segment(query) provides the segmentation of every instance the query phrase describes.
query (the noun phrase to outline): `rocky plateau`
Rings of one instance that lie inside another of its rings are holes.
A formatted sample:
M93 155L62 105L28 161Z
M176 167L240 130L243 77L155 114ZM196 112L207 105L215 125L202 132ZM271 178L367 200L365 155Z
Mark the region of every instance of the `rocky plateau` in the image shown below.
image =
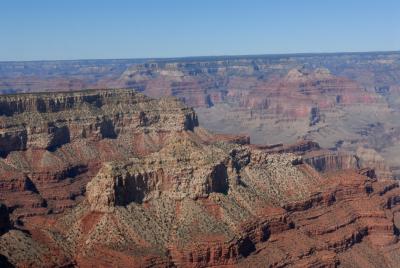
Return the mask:
M400 188L383 158L371 148L360 147L353 153L344 150L346 140L337 148L324 149L316 142L305 140L290 144L254 145L248 136L216 134L201 127L196 112L173 97L151 98L130 89L101 89L69 92L11 94L0 96L0 196L0 257L0 265L6 267L278 267L397 267L400 260ZM333 80L327 70L318 70L306 75L325 77L324 87L333 83L334 93L325 97L329 107L346 107L348 99L355 103L381 105L381 97L363 91L346 78ZM293 71L286 75L288 81L303 79L303 72ZM299 116L289 105L284 115ZM283 84L281 93L288 97L289 86ZM273 113L275 106L263 107ZM321 89L315 85L313 96ZM338 92L344 98L337 103Z

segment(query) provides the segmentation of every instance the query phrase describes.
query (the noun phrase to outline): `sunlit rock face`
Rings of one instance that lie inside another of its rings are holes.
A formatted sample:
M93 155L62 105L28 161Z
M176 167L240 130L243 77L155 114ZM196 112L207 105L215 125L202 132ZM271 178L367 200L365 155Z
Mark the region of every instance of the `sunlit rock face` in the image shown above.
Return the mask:
M13 216L60 212L74 205L83 198L86 184L105 161L122 160L159 150L167 137L173 133L185 131L193 131L198 125L197 117L193 110L185 107L175 99L164 99L154 100L131 90L91 90L82 92L10 95L0 97L1 113L0 122L0 191L7 206L14 207Z
M244 267L284 266L361 267L367 262L373 267L396 267L398 263L398 240L400 191L397 181L383 177L377 178L374 170L359 166L366 163L378 165L380 158L376 152L360 148L357 153L364 155L363 159L353 155L323 150L317 142L303 141L290 145L281 144L258 146L250 144L248 136L213 134L199 127L196 113L173 98L152 99L131 90L93 90L71 93L46 93L8 96L0 98L2 105L9 108L0 118L3 143L7 144L0 158L0 201L7 205L0 205L0 265L58 267L62 266L187 267L231 266ZM317 71L328 77L327 71Z

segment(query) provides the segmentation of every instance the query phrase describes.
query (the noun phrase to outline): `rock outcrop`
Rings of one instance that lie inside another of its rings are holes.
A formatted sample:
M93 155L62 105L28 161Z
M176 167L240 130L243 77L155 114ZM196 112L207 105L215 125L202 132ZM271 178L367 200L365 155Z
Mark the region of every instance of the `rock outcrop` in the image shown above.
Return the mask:
M318 143L307 140L300 140L292 144L257 145L250 145L253 147L269 153L293 153L297 155L301 158L301 161L307 163L319 172L324 173L335 172L341 170L348 170L369 169L373 170L374 175L379 179L393 179L394 176L382 157L374 149L359 147L354 154L342 149L323 149Z
M13 216L61 212L65 208L73 205L82 198L85 191L85 185L98 170L104 161L121 160L137 155L143 155L159 149L167 137L172 133L193 130L199 124L194 111L183 106L175 99L167 99L153 100L131 90L91 90L87 92L8 95L0 97L1 114L0 119L0 199L13 209Z
M9 232L0 239L0 252L14 264L21 264L24 259L5 250L7 244L19 238L18 250L24 250L28 245L37 249L33 255L28 256L28 261L45 260L50 249L57 253L52 260L53 265L72 263L81 266L93 265L168 266L196 266L200 267L230 265L253 267L268 266L326 266L361 267L367 262L373 267L396 267L398 246L396 218L400 191L397 182L372 179L355 171L331 172L329 176L323 177L306 164L299 163L296 156L288 154L270 154L238 145L223 143L212 144L214 153L219 152L212 162L210 147L187 138L169 141L169 159L150 167L147 163L163 152L154 153L143 159L143 166L134 161L126 164L106 164L88 185L87 200L67 213L52 220L37 216L26 222L26 226L33 235L27 236L17 232ZM196 170L182 170L179 166L179 161L194 166ZM202 164L206 159L209 166ZM189 184L183 183L190 177ZM151 169L159 171L156 175Z
M110 163L105 165L87 186L87 197L93 211L102 212L112 211L115 206L125 206L132 202L140 204L161 197L181 201L187 198L194 200L201 198L207 198L214 193L227 194L232 188L244 182L240 180L244 175L240 173L247 167L247 173L253 175L255 181L264 176L271 177L271 185L262 187L265 191L265 198L273 198L276 203L281 197L277 196L284 191L293 191L291 198L305 195L307 191L304 184L298 183L304 175L291 165L297 161L296 155L267 155L260 152L250 152L248 149L223 143L208 145L202 145L186 138L170 139L164 148L141 159L137 159L127 163ZM273 168L276 176L272 177L270 173L264 172L264 166ZM279 170L281 166L285 166L286 170L280 170L285 174L280 174ZM259 185L263 182L252 182ZM260 195L263 190L259 189Z
M11 229L5 228L0 237L0 262L21 267L33 266L64 267L72 266L181 267L236 266L241 267L337 267L364 267L366 263L372 267L397 267L400 250L398 238L400 189L397 181L389 179L376 179L372 169L332 170L320 173L304 160L304 156L320 149L318 144L310 141L299 142L294 145L259 146L249 145L246 137L215 135L199 127L196 114L173 99L154 100L130 90L108 90L71 93L10 96L7 100L25 104L0 118L4 132L26 130L26 148L14 147L1 157L1 200L10 207L11 217L17 224ZM33 122L38 122L38 126L51 122L70 133L68 141L58 137L55 148L47 145L57 136L46 127L33 128ZM72 104L53 106L55 99L60 99L60 103L70 103L66 99L74 99ZM37 110L38 99L44 99L44 110ZM83 100L94 95L102 101L88 102ZM49 107L60 107L58 112Z
M347 152L339 151L321 150L306 153L303 157L304 161L312 166L317 170L321 172L326 172L342 170L347 169L359 169L366 166L361 166L361 164L358 160L357 156Z
M387 179L393 178L393 175L389 167L383 157L377 152L374 149L370 148L358 147L356 151L356 157L358 158L359 164L362 167L369 167L374 169L376 173L379 178L389 178Z

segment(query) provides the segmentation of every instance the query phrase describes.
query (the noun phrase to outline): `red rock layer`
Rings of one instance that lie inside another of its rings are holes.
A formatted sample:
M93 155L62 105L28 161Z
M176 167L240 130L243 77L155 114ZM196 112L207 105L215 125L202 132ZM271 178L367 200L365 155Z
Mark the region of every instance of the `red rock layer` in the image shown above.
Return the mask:
M130 90L94 90L85 92L13 95L1 96L0 101L0 200L12 208L12 218L41 214L62 212L66 208L73 207L83 198L86 184L97 172L103 162L114 160L123 160L136 155L142 155L159 149L170 133L194 128L198 123L193 111L184 107L175 100L163 100L155 101Z
M167 241L167 250L159 252L149 244L150 238L138 230L132 229L128 232L134 223L123 218L124 212L113 213L79 212L75 215L72 229L64 229L62 222L69 218L60 219L58 223L42 217L34 217L26 225L31 234L31 238L50 251L53 256L39 255L39 260L46 260L49 265L73 264L83 267L99 266L160 267L170 266L187 267L229 266L236 267L362 267L397 267L400 248L398 240L400 190L396 181L377 181L354 172L347 171L331 174L323 180L323 191L315 193L301 201L286 204L283 208L271 206L265 206L256 213L251 220L246 220L235 226L237 234L233 240L227 239L223 232L210 234L204 233L190 233L190 238L183 246L173 238L179 227L173 227L171 236ZM201 217L213 219L209 224L215 224L215 221L226 222L225 208L214 199L207 198L197 201L201 209ZM72 245L60 244L58 235L70 236L76 232L80 233L77 247L83 247L71 257L61 249ZM181 201L176 203L175 217L181 217L186 205ZM151 215L154 204L149 203L142 208ZM128 248L119 249L120 239L125 242ZM95 233L98 228L106 233ZM149 223L148 229L152 229L153 223ZM154 218L149 218L150 221L159 221ZM161 233L157 240L163 240ZM143 256L137 253L143 249ZM107 222L113 225L104 226ZM132 249L128 250L131 242ZM214 228L219 228L217 223Z
M0 237L0 262L21 267L63 267L68 266L91 267L198 267L221 266L254 267L337 267L397 267L399 259L400 190L397 180L376 179L372 169L334 171L330 168L320 173L295 154L310 155L319 145L312 142L300 142L292 146L258 147L248 145L248 138L239 136L213 135L197 127L197 118L194 112L172 99L153 100L128 90L110 90L73 93L12 96L0 99L5 111L0 119L3 142L1 164L1 198L10 208L0 207L0 227L5 226ZM336 160L328 160L326 166L337 166ZM8 219L8 209L15 225L11 227Z

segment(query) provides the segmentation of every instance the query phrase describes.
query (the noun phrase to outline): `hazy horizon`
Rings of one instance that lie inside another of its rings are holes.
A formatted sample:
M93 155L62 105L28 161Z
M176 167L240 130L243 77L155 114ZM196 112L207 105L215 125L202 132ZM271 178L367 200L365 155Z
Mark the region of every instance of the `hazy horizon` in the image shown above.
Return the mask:
M148 57L138 58L140 57L132 58L83 58L61 59L46 59L42 60L38 59L30 60L0 60L0 63L11 62L36 62L69 61L103 61L115 60L119 61L130 60L141 60L145 61L150 60L165 60L188 59L195 58L193 59L202 58L225 58L236 57L240 58L253 57L258 57L291 56L310 56L315 55L354 54L381 54L400 53L400 48L399 50L367 51L345 51L323 52L303 52L295 53L297 52L289 53L283 53L261 54L238 54L216 55L194 55L171 57Z

